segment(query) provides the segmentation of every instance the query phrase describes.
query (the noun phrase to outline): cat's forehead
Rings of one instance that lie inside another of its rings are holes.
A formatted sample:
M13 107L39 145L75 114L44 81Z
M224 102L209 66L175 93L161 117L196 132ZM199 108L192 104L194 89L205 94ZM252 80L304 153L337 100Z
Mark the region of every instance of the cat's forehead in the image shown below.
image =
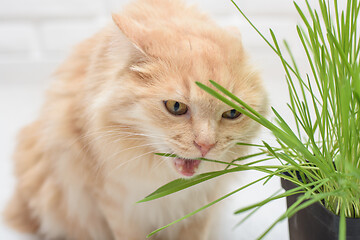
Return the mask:
M196 83L199 82L208 86L214 88L210 82L210 80L214 81L224 87L237 96L241 95L244 90L245 92L247 87L246 82L246 73L235 71L227 64L220 60L218 61L209 62L208 59L195 58L191 58L188 60L189 64L185 67L177 69L177 74L174 78L169 80L172 84L172 86L179 95L186 96L189 101L199 103L205 102L213 106L219 105L220 101L216 99L199 87Z
M247 65L246 57L238 40L231 37L226 37L219 39L217 35L204 37L198 36L189 36L183 37L181 41L171 42L174 44L166 44L166 51L162 51L158 53L158 67L153 68L159 70L156 74L159 89L161 89L164 95L168 95L169 99L177 100L201 109L208 109L208 111L220 111L231 108L206 92L196 85L196 82L200 82L211 87L209 80L212 80L218 83L240 98L246 97L246 93L252 90L257 79L250 75L254 72Z

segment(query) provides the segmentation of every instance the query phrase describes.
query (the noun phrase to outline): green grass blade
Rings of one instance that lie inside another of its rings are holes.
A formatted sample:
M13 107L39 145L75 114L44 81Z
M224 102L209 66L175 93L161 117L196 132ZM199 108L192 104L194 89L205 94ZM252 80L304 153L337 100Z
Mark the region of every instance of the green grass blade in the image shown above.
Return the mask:
M149 201L154 200L185 189L211 179L231 172L240 171L244 170L249 168L244 166L240 166L240 167L233 168L226 170L217 171L200 174L194 177L187 179L180 178L173 181L159 188L155 191L143 199L137 202L138 203L146 202Z
M339 232L339 240L346 240L346 223L345 212L345 208L343 204L340 212Z
M209 207L231 196L238 192L251 186L265 179L267 177L262 177L252 182L233 191L227 194L208 204L188 214L183 217L172 222L150 233L147 237L148 238L152 236L158 232L175 224L185 219L190 217L199 212L204 210Z

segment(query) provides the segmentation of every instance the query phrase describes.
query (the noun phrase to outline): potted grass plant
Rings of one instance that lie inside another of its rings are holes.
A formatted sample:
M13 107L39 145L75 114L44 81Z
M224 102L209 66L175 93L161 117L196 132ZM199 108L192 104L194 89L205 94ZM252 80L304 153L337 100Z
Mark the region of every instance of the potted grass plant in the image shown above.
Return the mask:
M347 0L340 3L336 0L332 1L320 0L316 9L306 0L306 7L302 10L295 1L294 5L304 24L297 26L297 32L310 67L310 73L302 73L299 69L289 47L285 44L286 54L284 54L274 33L270 30L272 43L257 29L236 4L232 1L238 10L279 57L286 74L286 78L290 100L288 104L289 110L295 121L292 127L274 108L275 123L268 120L230 92L212 80L212 88L198 82L199 87L243 114L270 130L276 139L278 146L272 146L264 141L260 144L238 143L255 146L260 153L235 159L230 163L215 161L225 165L224 170L202 174L189 179L178 179L158 189L140 202L149 201L231 172L254 170L264 172L265 176L237 189L176 221L150 234L151 235L158 231L194 214L260 181L267 181L275 176L280 177L285 192L274 195L262 201L238 210L236 215L250 210L250 214L258 208L280 198L287 198L288 208L259 238L263 238L278 222L289 218L290 239L360 239L360 55L360 25L358 21L360 6L360 0ZM241 165L240 161L255 155L264 157ZM279 163L275 165L266 164L269 159L274 159ZM201 159L205 161L214 161L209 159Z

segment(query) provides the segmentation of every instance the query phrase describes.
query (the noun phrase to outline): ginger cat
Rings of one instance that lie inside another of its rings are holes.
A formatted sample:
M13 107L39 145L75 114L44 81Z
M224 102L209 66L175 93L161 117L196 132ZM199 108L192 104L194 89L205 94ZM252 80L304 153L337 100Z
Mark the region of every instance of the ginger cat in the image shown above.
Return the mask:
M139 0L130 4L119 14L113 14L113 22L99 32L76 47L73 53L60 67L56 73L56 80L49 89L46 101L37 120L22 130L14 157L17 183L14 195L6 209L5 216L9 224L20 231L35 233L43 239L110 240L143 240L148 233L206 204L216 196L220 188L218 184L226 179L218 179L151 202L139 204L135 203L162 185L179 177L191 177L199 173L224 169L223 165L195 160L200 157L229 161L246 152L247 148L236 146L235 142L250 142L258 129L257 124L203 91L195 85L195 80L207 84L209 79L215 80L245 101L259 112L264 114L266 107L266 98L260 77L250 64L237 33L221 28L194 7L189 7L179 0ZM158 233L151 239L186 240L197 240L208 239L209 214L207 210ZM168 158L154 155L155 152L174 153L180 158Z

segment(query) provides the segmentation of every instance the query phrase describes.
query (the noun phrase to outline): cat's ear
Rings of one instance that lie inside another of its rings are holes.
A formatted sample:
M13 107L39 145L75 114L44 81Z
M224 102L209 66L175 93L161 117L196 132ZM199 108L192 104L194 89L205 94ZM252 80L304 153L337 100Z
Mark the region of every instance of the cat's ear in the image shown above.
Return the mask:
M227 28L226 26L226 30L229 34L230 33L231 36L236 38L238 43L238 44L239 49L238 47L239 51L240 49L239 55L243 55L241 54L240 53L244 52L242 37L242 35L239 29L240 28L238 28L234 26L228 26Z
M239 39L240 40L242 40L242 35L240 31L237 27L233 26L229 26L225 28L227 29L226 30L235 37Z
M144 49L145 49L144 41L141 40L142 36L146 29L142 29L141 30L142 26L135 26L136 24L130 19L124 17L117 14L113 14L112 17L114 22L119 30L119 35L116 37L121 38L121 41L126 42L126 48L128 49L129 63L129 67L131 71L137 72L141 75L146 74L142 70L142 66L148 62L150 58Z
M135 22L130 19L117 14L112 14L112 18L114 22L118 28L122 33L131 43L135 49L139 51L142 55L146 56L144 42L141 38L142 38L143 34L145 31L144 27L140 26Z

